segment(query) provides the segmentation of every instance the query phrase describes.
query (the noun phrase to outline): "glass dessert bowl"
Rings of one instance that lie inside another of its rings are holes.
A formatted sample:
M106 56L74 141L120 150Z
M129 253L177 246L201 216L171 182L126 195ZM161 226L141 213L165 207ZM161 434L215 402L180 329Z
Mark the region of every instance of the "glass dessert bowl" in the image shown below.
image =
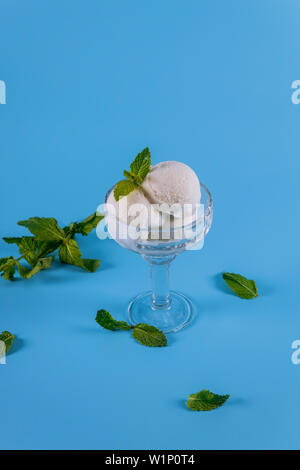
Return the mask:
M129 319L132 324L146 323L154 326L166 333L177 332L190 323L193 316L193 304L184 294L169 289L169 275L170 263L181 253L186 250L198 250L203 247L204 239L211 227L213 212L213 201L210 193L204 184L200 183L201 193L201 204L198 205L196 214L188 224L180 225L171 222L167 227L149 225L140 227L136 226L130 227L116 216L112 214L108 208L110 198L114 190L115 185L107 192L105 200L104 210L106 225L111 237L121 246L142 256L150 264L151 282L151 289L136 296L129 304L128 309Z

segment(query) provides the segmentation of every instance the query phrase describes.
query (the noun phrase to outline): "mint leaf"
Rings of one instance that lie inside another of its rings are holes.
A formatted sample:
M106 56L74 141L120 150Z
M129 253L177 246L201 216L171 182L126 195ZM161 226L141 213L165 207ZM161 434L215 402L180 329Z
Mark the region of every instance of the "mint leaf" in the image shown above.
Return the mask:
M135 160L131 163L130 168L130 172L135 178L135 182L139 184L141 184L150 170L151 166L151 157L150 152L148 147L145 148L145 149L136 156Z
M38 240L43 241L61 241L65 239L65 234L63 230L59 227L56 219L52 218L48 218L32 217L27 220L23 221L19 221L18 224L25 227L34 235L35 235Z
M135 176L131 175L131 173L126 170L124 170L123 173L124 176L131 181L135 180L134 179L134 177Z
M118 182L114 189L114 196L116 201L120 201L119 200L122 196L126 196L138 187L138 185L131 181L127 180L122 180Z
M163 347L167 346L167 341L166 337L163 332L159 330L155 327L150 325L140 323L134 327L132 335L134 338L142 344L151 347Z
M0 272L8 262L9 261L15 259L12 257L7 257L3 258L0 258Z
M97 323L104 328L111 331L120 330L133 330L132 336L138 341L142 344L151 347L162 347L167 346L167 341L166 337L163 332L162 332L155 327L150 325L144 324L140 324L133 326L123 321L119 321L115 320L112 316L107 310L102 309L97 312L96 319Z
M81 266L81 252L76 241L72 239L70 239L61 245L59 249L59 257L61 262L67 264L75 265L77 266Z
M59 227L56 219L52 218L47 218L33 217L17 223L29 229L34 236L12 237L4 237L3 239L7 244L17 244L21 256L17 260L12 257L0 259L0 272L4 279L13 280L16 266L22 278L29 279L40 271L49 268L53 260L53 256L49 256L59 248L59 256L62 263L70 264L78 266L87 271L94 272L99 268L100 261L96 259L82 259L81 252L74 238L76 234L88 235L98 224L104 216L98 213L94 213L81 222L72 223L63 229ZM23 257L31 266L31 268L23 266L20 261Z
M203 390L197 393L189 395L187 402L187 407L195 411L210 411L215 409L223 405L228 399L231 395L221 395L215 394L207 390Z
M39 243L34 237L27 237L26 236L19 238L4 238L4 241L17 244L20 253L24 258L33 268L29 269L20 264L19 261L16 261L20 274L23 278L28 279L41 270L48 269L51 265L53 257L49 258L46 257L46 254L55 250L58 246L58 242L43 242Z
M16 244L19 248L20 253L23 254L29 252L28 255L29 257L36 249L35 257L38 258L43 257L51 253L57 249L61 243L61 240L57 241L46 241L40 242L34 237L27 237L4 237L3 239L6 243L11 244ZM25 257L29 264L35 264L30 261Z
M27 279L29 278L29 274L31 271L32 270L25 267L19 262L17 262L17 266L20 274L23 278Z
M17 264L19 272L22 277L26 279L29 279L42 270L45 270L50 268L54 257L48 257L44 258L40 258L35 265L30 269L27 268L22 265L21 264L21 263L17 261Z
M70 231L71 231L73 235L77 233L86 236L94 229L96 228L99 222L103 219L104 215L96 213L94 213L85 219L81 222L77 223L77 222L70 225Z
M118 329L123 330L128 330L132 329L132 326L127 323L128 322L120 321L116 321L112 316L107 310L102 309L97 312L96 318L96 322L105 329L113 331Z
M14 260L14 263L18 268L20 275L25 279L29 279L42 270L50 268L54 257L46 257L41 253L44 252L49 251L49 243L51 246L51 251L53 251L53 248L57 249L57 242L44 242L40 243L33 237L25 237L12 238L14 237L4 238L7 243L15 243L19 248L19 252L28 263L32 266L30 269L22 265L18 260ZM7 276L9 276L8 266L7 265L3 271L8 271ZM12 265L9 269L13 270ZM48 245L47 250L45 245ZM12 260L10 264L13 264ZM41 245L43 246L41 250Z
M38 258L43 258L57 250L57 247L58 249L62 242L63 241L44 241L40 243L39 246L37 253Z
M2 238L5 242L10 244L14 243L18 246L20 254L25 258L28 263L32 265L32 266L36 264L38 260L38 256L36 252L37 249L39 244L38 243L34 237L29 237L23 236L25 237L13 238L14 237L6 238Z
M20 254L23 255L27 262L32 265L32 266L36 264L38 260L38 255L37 257L36 251L38 247L38 243L34 237L22 237L21 241L17 243L19 250Z
M100 262L99 260L83 259L82 258L81 252L76 241L74 239L70 239L62 244L59 249L59 257L61 262L65 264L75 265L84 269L90 272L94 272L98 269Z
M134 160L130 165L130 173L126 170L123 171L123 175L128 179L122 180L118 182L114 189L114 196L116 201L119 201L120 197L126 196L137 188L144 180L151 168L151 157L150 152L147 146L143 151L138 154Z
M89 272L93 273L94 272L99 268L100 264L100 260L94 259L82 259L82 265L81 267Z
M38 267L41 270L45 270L50 268L52 264L54 257L55 256L47 256L49 257L40 258L36 266L34 267Z
M1 276L4 277L5 280L13 281L14 279L14 275L15 271L16 261L13 257L8 257L10 258L4 258L0 259L0 268Z
M232 289L235 293L235 294L242 298L247 299L251 299L258 296L257 291L257 287L255 281L249 280L243 276L238 274L224 272L222 275L224 280L231 290Z
M3 341L6 347L6 353L7 353L12 345L15 338L15 336L9 332L7 331L3 331L0 335L0 340Z
M21 242L22 241L22 237L3 237L3 240L8 244L17 244Z

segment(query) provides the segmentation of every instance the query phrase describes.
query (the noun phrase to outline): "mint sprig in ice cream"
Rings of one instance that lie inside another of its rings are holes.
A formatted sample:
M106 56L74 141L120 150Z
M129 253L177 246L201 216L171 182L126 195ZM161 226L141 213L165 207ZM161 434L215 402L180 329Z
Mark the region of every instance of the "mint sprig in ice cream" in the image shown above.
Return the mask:
M127 194L116 198L116 191L111 191L107 201L108 209L108 229L112 228L112 222L113 218L126 225L135 228L139 227L142 233L147 239L150 232L159 230L166 231L173 228L186 226L192 223L197 216L197 212L201 199L200 181L194 171L187 165L181 162L173 161L164 161L157 164L150 166L144 178L139 184L134 181L135 176L133 174L130 182L129 178L127 190L131 191ZM126 187L126 179L122 182ZM124 172L127 177L128 172ZM145 232L149 229L146 236Z

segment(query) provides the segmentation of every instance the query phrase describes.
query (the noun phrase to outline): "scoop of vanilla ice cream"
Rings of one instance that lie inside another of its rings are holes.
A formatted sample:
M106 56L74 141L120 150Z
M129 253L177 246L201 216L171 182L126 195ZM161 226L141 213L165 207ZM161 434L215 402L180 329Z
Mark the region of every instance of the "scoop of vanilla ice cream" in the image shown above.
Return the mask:
M152 167L141 186L147 198L152 203L158 204L166 203L170 205L175 204L196 204L200 202L201 195L199 179L195 173L190 167L183 163L175 161L166 161L157 164Z
M189 224L195 219L196 209L196 205L200 203L201 196L200 185L198 178L194 171L188 166L183 163L175 161L165 161L157 164L153 166L143 182L138 188L122 198L117 203L112 190L107 201L108 207L106 219L108 219L109 231L112 232L112 223L117 219L125 225L144 229L143 235L146 237L151 233L147 231L148 226L152 230L158 229L167 230L171 228L184 226ZM184 213L181 211L184 205Z

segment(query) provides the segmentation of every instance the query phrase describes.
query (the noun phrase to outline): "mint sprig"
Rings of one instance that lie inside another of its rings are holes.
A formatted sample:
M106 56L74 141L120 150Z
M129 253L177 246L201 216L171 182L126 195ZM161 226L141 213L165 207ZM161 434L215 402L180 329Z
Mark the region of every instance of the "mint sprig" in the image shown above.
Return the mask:
M141 323L136 325L133 329L132 336L138 341L142 344L147 346L154 347L163 347L167 346L167 341L166 337L162 331L151 325Z
M9 244L17 244L21 257L15 258L11 256L6 258L0 258L0 274L7 280L13 281L16 269L18 269L20 275L25 279L29 279L42 270L49 269L54 258L53 253L59 249L59 257L61 262L65 264L69 264L77 266L89 272L94 272L99 268L100 261L92 259L84 259L77 243L74 238L76 234L87 235L95 228L102 219L103 215L95 213L90 216L81 222L74 222L65 228L60 228L55 218L47 218L33 217L17 223L26 228L31 232L33 236L13 237L6 237L2 239ZM20 261L25 260L29 266L24 266Z
M163 347L167 346L167 341L166 337L162 331L151 325L143 324L131 325L124 321L119 321L115 320L112 316L107 310L102 309L97 312L96 321L99 325L105 329L112 331L119 330L132 330L132 336L139 342L143 345L150 347Z
M133 327L126 322L124 321L119 321L115 320L112 316L107 310L102 309L97 312L96 318L96 322L105 329L112 331L119 330L117 329L124 330L129 330Z
M114 189L114 196L116 201L119 201L120 198L127 195L134 190L138 188L141 183L142 183L149 172L151 168L151 156L150 151L148 147L147 147L139 153L134 160L130 165L130 171L124 170L123 173L126 179L118 182Z
M197 393L189 395L188 399L186 404L188 408L194 411L210 411L215 409L223 405L228 399L231 395L219 395L209 391L210 390L203 390Z
M238 274L224 272L222 275L224 280L230 289L238 296L245 299L251 299L255 297L258 297L257 288L255 281L249 280L243 276Z

